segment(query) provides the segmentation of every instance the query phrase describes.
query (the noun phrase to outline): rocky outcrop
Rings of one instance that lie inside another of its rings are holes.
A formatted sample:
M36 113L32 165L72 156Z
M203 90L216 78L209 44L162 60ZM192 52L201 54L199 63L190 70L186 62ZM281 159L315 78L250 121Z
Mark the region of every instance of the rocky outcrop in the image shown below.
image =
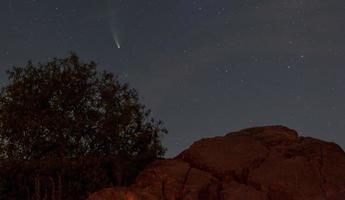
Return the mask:
M222 137L207 138L196 142L189 148L173 159L161 160L152 163L138 176L134 184L128 188L109 188L93 194L89 198L89 200L109 200L113 199L144 200L272 200L345 200L345 152L335 144L307 137L299 137L295 131L281 126L262 127L252 128L228 134Z

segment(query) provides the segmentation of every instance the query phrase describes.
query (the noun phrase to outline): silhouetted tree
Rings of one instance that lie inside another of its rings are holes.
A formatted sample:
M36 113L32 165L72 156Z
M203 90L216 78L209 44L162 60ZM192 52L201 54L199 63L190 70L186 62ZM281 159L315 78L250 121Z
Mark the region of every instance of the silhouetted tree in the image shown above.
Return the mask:
M62 59L55 59L43 64L34 64L30 62L24 67L15 67L7 72L9 80L9 84L3 87L0 96L0 160L13 161L55 160L68 158L95 157L103 157L112 158L116 165L123 163L128 163L135 168L139 168L163 155L165 150L160 141L160 136L167 132L160 121L156 121L150 117L150 110L140 103L136 90L129 88L128 84L121 84L111 72L98 72L96 62L83 62L73 53L66 58Z
M154 158L163 154L164 150L159 141L159 134L166 131L161 126L161 122L148 119L150 111L138 102L138 94L134 89L130 89L127 84L121 84L110 72L97 73L95 62L86 63L80 62L77 55L73 54L65 59L54 59L46 64L39 64L35 66L30 62L24 67L14 67L12 71L8 71L10 84L3 88L0 97L0 123L1 151L6 158L30 160L36 158L45 158L50 156L67 157L73 157L83 155L115 155L137 157L143 155Z

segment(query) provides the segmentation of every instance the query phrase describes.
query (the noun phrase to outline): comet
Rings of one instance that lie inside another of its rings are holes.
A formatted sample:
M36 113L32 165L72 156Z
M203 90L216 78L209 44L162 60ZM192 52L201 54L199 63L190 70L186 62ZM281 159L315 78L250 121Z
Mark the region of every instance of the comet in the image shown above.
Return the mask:
M115 41L116 44L119 50L121 47L118 41L115 40Z
M117 36L116 32L113 31L112 35L113 37L113 41L114 39L115 44L119 50L121 48L120 41L118 35Z
M121 41L120 37L121 33L121 27L118 21L118 18L116 17L118 8L120 7L116 3L116 7L117 8L113 9L114 5L112 1L110 0L106 0L105 3L105 8L104 6L105 11L108 15L109 19L109 25L111 33L115 46L119 49L121 48Z

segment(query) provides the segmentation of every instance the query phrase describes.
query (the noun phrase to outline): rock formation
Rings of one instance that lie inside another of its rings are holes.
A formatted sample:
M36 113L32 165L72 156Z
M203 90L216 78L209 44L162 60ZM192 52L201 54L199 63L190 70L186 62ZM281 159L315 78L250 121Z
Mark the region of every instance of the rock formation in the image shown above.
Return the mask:
M307 137L299 137L295 131L281 126L270 126L246 129L219 137L203 139L194 143L191 147L172 159L155 161L139 174L134 184L127 188L108 188L91 195L88 200L111 200L115 199L140 200L262 200L345 200L345 153L340 147L333 143Z

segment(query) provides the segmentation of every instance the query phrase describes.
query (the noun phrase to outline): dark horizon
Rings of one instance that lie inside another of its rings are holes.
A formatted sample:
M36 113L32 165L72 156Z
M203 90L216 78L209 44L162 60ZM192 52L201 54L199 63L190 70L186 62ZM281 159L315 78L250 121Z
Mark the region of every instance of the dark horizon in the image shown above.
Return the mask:
M164 144L168 149L167 157L173 156L186 148L195 141L204 137L211 137L250 127L269 125L283 125L296 130L300 135L313 137L337 143L345 150L345 125L343 121L345 117L345 66L345 40L343 36L345 32L344 1L299 0L292 1L255 0L250 2L237 0L233 1L220 0L216 2L207 0L185 1L161 1L157 0L143 1L102 1L80 0L69 1L35 0L30 1L18 0L5 0L0 3L0 21L4 29L0 33L2 44L0 48L0 82L6 84L5 71L15 65L25 65L26 61L45 62L54 57L63 58L71 51L75 51L84 61L92 60L99 63L100 68L117 74L122 81L127 82L134 88L138 90L144 104L153 111L153 117L163 120L170 133L162 139Z

